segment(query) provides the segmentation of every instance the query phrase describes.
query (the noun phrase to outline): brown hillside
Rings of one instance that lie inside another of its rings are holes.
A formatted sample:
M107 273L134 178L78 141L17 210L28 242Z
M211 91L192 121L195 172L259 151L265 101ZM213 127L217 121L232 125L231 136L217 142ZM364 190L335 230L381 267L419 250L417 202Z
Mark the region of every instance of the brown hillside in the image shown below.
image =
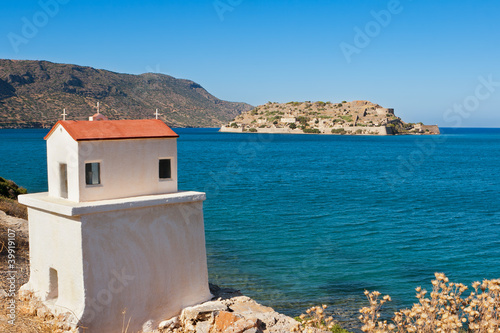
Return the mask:
M45 61L21 61L0 59L0 127L51 127L60 117L64 107L70 120L85 120L95 112L95 105L99 100L101 107L101 112L111 119L129 119L152 118L157 107L161 114L160 118L170 125L177 127L217 127L245 111L252 109L249 104L223 101L216 98L195 82L160 74L149 73L138 75L122 74L109 71L68 64L58 64Z

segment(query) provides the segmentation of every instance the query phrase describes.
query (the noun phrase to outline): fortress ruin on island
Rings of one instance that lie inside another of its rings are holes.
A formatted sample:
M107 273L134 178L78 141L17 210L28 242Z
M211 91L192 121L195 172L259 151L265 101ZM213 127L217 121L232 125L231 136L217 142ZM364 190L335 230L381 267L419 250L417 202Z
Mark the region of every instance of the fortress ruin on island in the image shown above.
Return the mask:
M393 108L384 108L377 104L367 101L356 101L350 102L344 101L340 103L322 102L291 102L282 104L270 102L255 108L238 116L219 130L223 132L232 132L239 133L243 132L297 134L339 134L362 135L385 135L408 134L425 135L440 134L439 126L435 125L425 125L421 123L406 123L396 116Z

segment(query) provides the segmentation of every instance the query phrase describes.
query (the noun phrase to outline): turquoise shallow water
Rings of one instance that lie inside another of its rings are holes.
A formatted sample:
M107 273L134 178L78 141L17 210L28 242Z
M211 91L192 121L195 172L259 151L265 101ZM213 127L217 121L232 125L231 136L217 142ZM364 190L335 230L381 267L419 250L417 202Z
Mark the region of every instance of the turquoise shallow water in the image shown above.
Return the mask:
M500 277L500 130L444 129L441 136L401 136L387 137L241 134L218 133L212 129L178 129L179 189L206 191L207 199L204 206L209 274L212 282L242 290L246 294L287 314L296 315L312 304L327 303L340 312L341 320L353 317L364 301L363 289L380 291L393 297L392 308L410 306L414 301L414 288L419 285L429 288L434 272L445 272L452 281L470 284L474 280ZM47 190L44 130L0 130L0 176L12 179L32 192Z

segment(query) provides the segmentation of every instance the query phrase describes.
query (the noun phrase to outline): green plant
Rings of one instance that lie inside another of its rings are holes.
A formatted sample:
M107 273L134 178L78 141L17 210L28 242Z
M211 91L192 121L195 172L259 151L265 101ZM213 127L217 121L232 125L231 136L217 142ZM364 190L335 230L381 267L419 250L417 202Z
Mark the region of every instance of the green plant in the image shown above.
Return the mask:
M297 128L296 124L294 123L290 123L289 126L292 130Z
M266 120L269 122L274 122L272 123L276 122L277 123L281 118L282 117L278 115L274 115L276 116L270 117Z
M333 134L346 134L346 131L344 129L340 128L341 129L332 129L331 132Z
M14 182L10 180L7 180L1 177L0 178L0 196L3 196L10 199L17 199L18 195L27 193L26 189L22 187L20 187Z
M330 327L330 332L335 333L351 333L351 332L347 330L342 328L339 324L334 324L334 325L331 329Z
M319 129L313 128L315 129L311 128L305 128L303 129L304 133L315 134L319 134L321 133Z
M230 124L230 127L235 128L239 127L238 126L238 124L233 122L233 123Z
M310 118L308 117L300 116L296 119L300 124L304 125L308 125L307 124L310 120Z
M14 182L0 177L0 210L4 211L6 214L17 217L25 219L27 218L27 211L26 207L18 203L17 199L20 194L27 194L27 189L20 187Z
M258 130L257 129L252 127L252 128L249 129L249 132L257 132Z

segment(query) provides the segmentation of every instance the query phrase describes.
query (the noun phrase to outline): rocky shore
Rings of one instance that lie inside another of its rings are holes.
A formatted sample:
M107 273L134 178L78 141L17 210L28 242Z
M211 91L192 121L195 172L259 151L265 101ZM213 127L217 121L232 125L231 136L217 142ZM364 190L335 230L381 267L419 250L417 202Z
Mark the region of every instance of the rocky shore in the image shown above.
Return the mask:
M183 332L204 333L268 333L289 332L298 328L299 324L295 319L275 311L270 307L265 306L244 295L239 291L210 284L210 290L213 296L210 301L191 307L185 308L177 317L167 318L157 327L146 327L143 332L166 332L179 333ZM19 294L19 288L28 281L29 276L28 221L7 215L0 210L0 225L2 236L7 234L8 229L15 231L17 248L16 257L16 294L20 297L16 299L17 305L15 327L17 332L76 332L77 323L72 322L71 315L61 315L54 317L42 303L28 294ZM12 331L12 327L9 322L7 303L10 283L8 279L6 253L5 247L2 247L1 253L0 298L3 304L0 310L0 331ZM306 330L317 333L327 332L317 329ZM120 329L122 332L126 332L126 321ZM5 243L3 237L1 242Z

